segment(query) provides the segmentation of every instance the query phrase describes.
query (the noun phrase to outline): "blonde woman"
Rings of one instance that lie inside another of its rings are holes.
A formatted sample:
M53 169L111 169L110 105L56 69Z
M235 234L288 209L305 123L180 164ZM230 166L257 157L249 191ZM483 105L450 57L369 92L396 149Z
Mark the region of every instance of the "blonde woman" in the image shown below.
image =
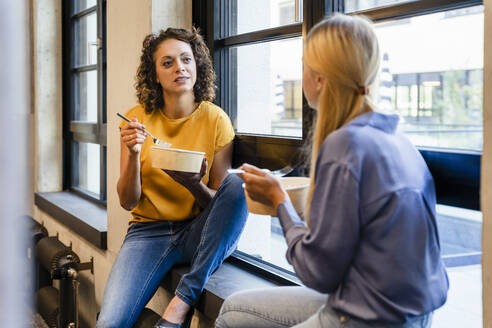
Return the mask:
M236 294L227 299L216 322L216 327L430 327L433 311L445 303L448 287L447 273L440 257L440 248L435 213L435 190L431 175L423 159L405 136L397 131L398 117L377 113L368 96L371 84L375 81L379 66L379 54L377 38L370 22L366 18L337 15L316 25L308 35L304 52L303 89L309 105L318 112L312 145L311 185L308 200L308 226L304 223L295 211L287 195L275 177L248 164L241 166L247 172L242 175L246 190L253 199L275 207L288 244L287 258L306 287L280 287L269 290L249 291Z

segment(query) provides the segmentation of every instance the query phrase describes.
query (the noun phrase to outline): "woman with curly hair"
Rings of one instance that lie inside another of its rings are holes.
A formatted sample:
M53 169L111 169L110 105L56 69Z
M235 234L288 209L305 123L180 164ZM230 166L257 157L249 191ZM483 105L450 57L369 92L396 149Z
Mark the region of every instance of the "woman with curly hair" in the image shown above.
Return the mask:
M126 114L133 121L120 124L121 134L120 176L117 186L121 206L133 214L127 234L114 264L107 282L97 327L132 327L144 307L157 289L162 279L175 263L190 263L190 271L181 278L173 298L156 327L185 327L191 317L193 307L200 295L209 277L235 248L246 219L247 211L241 179L234 175L226 175L231 163L234 131L229 118L222 109L211 103L215 95L215 77L208 49L198 31L170 28L157 34L148 35L144 40L140 64L137 72L136 87L139 105L129 110ZM154 145L146 130L156 137L172 144L173 148L204 152L205 156L200 173L190 173L152 168L150 148Z

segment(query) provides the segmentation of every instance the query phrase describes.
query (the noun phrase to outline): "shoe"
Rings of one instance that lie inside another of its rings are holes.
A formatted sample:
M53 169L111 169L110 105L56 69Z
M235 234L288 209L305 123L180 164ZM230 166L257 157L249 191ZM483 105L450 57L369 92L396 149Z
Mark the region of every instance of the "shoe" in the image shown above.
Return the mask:
M183 325L185 323L181 323L179 324L170 322L162 318L160 318L158 322L154 325L154 328L184 328Z
M183 323L176 323L170 322L163 318L160 318L158 322L155 324L153 328L189 328L191 323L192 318L194 313L194 309L192 308L187 314Z

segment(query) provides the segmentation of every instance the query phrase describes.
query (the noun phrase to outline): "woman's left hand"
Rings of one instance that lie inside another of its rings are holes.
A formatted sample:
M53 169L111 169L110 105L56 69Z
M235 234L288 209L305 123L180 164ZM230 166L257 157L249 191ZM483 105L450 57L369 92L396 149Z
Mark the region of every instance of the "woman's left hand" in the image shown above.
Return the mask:
M206 173L207 167L208 165L206 157L203 158L201 169L199 173L194 173L178 171L170 170L162 170L165 172L174 180L182 185L188 189L188 190L192 190L201 184L201 180Z
M239 168L242 169L247 173L240 174L245 183L245 190L251 199L272 207L276 210L279 204L285 200L289 200L289 196L283 187L282 187L279 179L267 171L262 170L250 164L244 164Z

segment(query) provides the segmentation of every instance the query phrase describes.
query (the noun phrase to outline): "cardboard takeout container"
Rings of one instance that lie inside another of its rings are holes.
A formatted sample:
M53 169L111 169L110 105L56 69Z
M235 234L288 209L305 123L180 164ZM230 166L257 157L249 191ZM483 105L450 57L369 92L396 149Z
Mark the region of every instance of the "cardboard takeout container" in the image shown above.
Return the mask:
M308 191L308 187L310 183L310 179L307 177L281 177L280 181L282 185L286 190L294 207L299 215L302 217L303 215L306 203ZM245 192L248 209L250 213L265 215L276 216L277 214L275 210L271 207L256 201L254 201L249 197L247 192Z
M156 168L179 171L195 173L199 173L201 168L202 163L205 153L172 148L166 148L155 146L151 148L152 163L152 167Z

